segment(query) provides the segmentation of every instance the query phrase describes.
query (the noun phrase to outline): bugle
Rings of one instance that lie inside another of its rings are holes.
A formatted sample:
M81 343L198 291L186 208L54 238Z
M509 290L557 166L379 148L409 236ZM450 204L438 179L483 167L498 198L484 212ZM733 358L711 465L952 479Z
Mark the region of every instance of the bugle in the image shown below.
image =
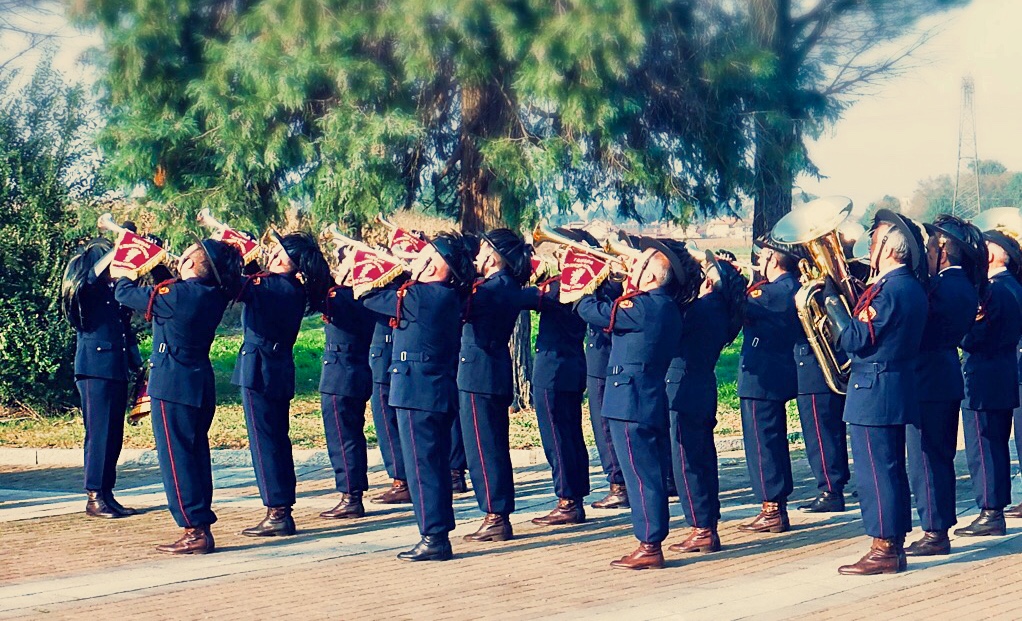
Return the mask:
M532 243L535 247L548 242L570 248L582 253L590 255L605 262L611 266L611 272L620 275L626 275L629 270L628 261L638 255L632 254L626 254L618 249L607 246L603 248L594 248L590 245L575 241L548 228L538 223L532 233ZM630 248L628 253L635 252Z

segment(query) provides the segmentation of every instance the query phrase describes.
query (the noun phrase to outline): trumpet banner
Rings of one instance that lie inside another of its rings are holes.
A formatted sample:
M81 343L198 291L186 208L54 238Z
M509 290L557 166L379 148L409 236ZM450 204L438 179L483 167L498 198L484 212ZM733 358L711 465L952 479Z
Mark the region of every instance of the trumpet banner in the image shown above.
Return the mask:
M405 270L405 264L399 260L382 256L372 251L357 249L354 256L354 265L352 270L353 294L356 299L370 291L385 286L391 282Z
M427 242L409 232L399 228L394 228L390 236L389 245L391 251L395 253L417 253L424 249L427 244Z
M115 246L113 259L110 266L111 275L115 277L133 272L140 276L148 272L165 259L167 253L164 249L153 242L128 230L124 230L120 233Z
M564 265L560 277L560 288L559 299L562 304L574 303L586 295L592 294L610 274L610 267L608 263L592 255L569 247L564 258Z
M218 240L232 245L236 247L242 255L244 265L256 259L260 255L261 247L257 242L246 235L230 228L225 228L216 232L212 235L212 239Z

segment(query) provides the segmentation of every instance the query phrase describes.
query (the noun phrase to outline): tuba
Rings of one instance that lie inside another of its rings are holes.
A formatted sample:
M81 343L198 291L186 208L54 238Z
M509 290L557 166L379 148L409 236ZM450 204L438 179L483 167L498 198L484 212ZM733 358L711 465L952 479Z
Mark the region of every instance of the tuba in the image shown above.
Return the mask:
M837 336L833 332L824 309L823 292L828 279L834 283L840 297L850 314L860 295L860 286L851 274L837 230L852 212L852 201L845 197L826 197L815 200L788 213L776 223L770 234L774 241L801 249L807 257L799 261L802 285L795 297L797 312L811 348L820 364L826 383L836 393L845 395L850 374L850 363L845 354L836 348Z

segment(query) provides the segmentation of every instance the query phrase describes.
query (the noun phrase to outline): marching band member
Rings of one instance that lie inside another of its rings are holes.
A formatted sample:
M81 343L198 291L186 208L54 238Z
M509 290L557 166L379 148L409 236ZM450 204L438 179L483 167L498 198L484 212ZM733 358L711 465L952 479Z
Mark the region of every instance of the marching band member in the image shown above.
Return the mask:
M380 504L404 504L411 503L411 496L408 488L397 421L397 412L389 403L390 381L390 365L392 354L393 328L389 325L390 317L373 312L374 324L369 350L369 363L372 375L372 391L370 402L375 429L385 468L392 481L391 487L384 492L372 498L372 502Z
M1017 279L1022 267L1022 252L1017 241L1000 230L990 230L983 233L988 252L988 284L976 321L962 342L966 397L962 405L963 428L967 459L977 503L981 512L970 525L954 530L956 536L1005 535L1006 527L1002 511L1010 502L1011 477L1009 444L1013 409L1019 405L1017 357L1015 350L1022 334L1022 310L1016 300L1022 298L1022 287Z
M149 361L150 371L149 393L152 399L152 423L161 473L170 511L177 524L185 529L182 537L174 543L157 546L158 551L175 554L206 554L216 549L210 528L217 518L211 507L213 487L208 435L216 404L215 383L209 353L216 329L240 285L242 260L236 248L226 243L207 239L194 244L185 251L179 265L180 279L164 281L152 287L139 286L134 280L138 271L119 270L114 292L117 302L140 312L153 324L153 350Z
M479 509L487 515L476 532L465 536L465 541L504 541L514 538L508 517L514 510L514 486L509 444L509 410L513 397L513 369L508 344L520 311L521 287L529 279L531 250L517 234L508 229L497 229L483 234L475 262L476 270L481 277L473 284L464 308L458 381L460 412L459 420L464 438L468 464Z
M579 524L585 522L584 498L589 492L589 458L582 432L582 403L585 386L586 361L583 346L585 323L574 311L571 304L562 303L562 283L559 275L522 291L525 306L540 313L535 349L532 383L532 397L545 456L551 468L558 503L548 514L531 520L534 524L548 526ZM558 233L574 241L583 241L586 235L573 230L557 229Z
M671 361L666 377L666 389L670 412L673 463L681 504L691 531L686 540L668 547L673 552L713 552L721 549L717 529L720 513L718 462L713 433L716 422L717 398L717 381L715 367L722 350L736 338L741 328L746 298L747 281L733 264L706 251L706 274L700 286L698 298L684 310L679 348Z
M328 290L323 316L325 324L325 344L320 385L322 415L329 457L333 468L336 488L341 494L341 500L333 509L320 513L320 517L330 519L350 519L364 516L363 492L368 489L367 443L364 432L366 404L373 391L373 372L370 366L370 347L377 324L376 315L355 300L351 283L352 258L343 248L340 253L340 268L336 279L337 285ZM387 493L394 495L393 486ZM381 428L378 435L385 433Z
M851 369L844 418L848 425L852 452L857 467L860 505L865 531L874 539L870 551L857 562L838 568L841 574L870 575L903 571L907 565L903 545L905 536L911 529L911 501L905 461L905 427L919 420L916 365L927 314L926 293L920 281L925 278L926 269L921 230L914 222L883 208L876 213L872 233L870 261L874 281L863 293L851 315L829 284L825 295L825 309L838 337L838 346L850 355Z
M761 511L752 522L738 526L741 531L782 533L790 529L786 503L793 488L786 424L786 403L797 396L798 388L796 364L792 354L795 344L804 334L796 313L794 295L800 285L793 272L797 265L797 258L787 250L764 238L756 241L761 248L757 256L757 267L763 279L751 286L748 291L737 391L740 399L745 454L753 493L762 504Z
M289 433L289 406L295 392L295 373L293 349L304 316L323 309L330 278L329 268L315 240L307 233L293 233L277 239L271 251L266 270L247 277L235 301L245 304L242 316L243 338L231 382L240 388L248 433L250 450L261 498L268 511L261 523L241 531L243 535L254 537L295 535L295 524L291 513L296 491L296 479Z
M669 531L667 483L660 437L666 435L669 425L665 377L682 328L682 316L678 301L690 301L702 280L689 264L695 261L681 242L643 238L643 252L632 264L628 278L631 291L609 303L589 294L576 304L577 313L587 322L604 327L612 336L610 367L602 415L610 421L611 432L630 496L633 531L641 545L632 553L610 564L616 568L628 569L663 568L664 562L661 546Z
M982 234L976 227L954 216L941 215L931 224L923 224L929 235L927 246L927 260L930 279L928 285L928 313L917 364L920 418L906 427L907 455L910 481L924 537L904 549L907 556L927 556L948 554L950 550L949 530L956 522L956 479L954 461L957 448L959 412L965 393L958 347L975 321L981 288L985 289L986 254Z
M130 324L132 311L115 300L114 289L105 258L114 247L107 239L99 237L91 240L78 248L66 267L61 286L61 312L76 331L75 382L81 397L83 419L85 427L84 450L84 487L87 495L86 514L91 517L118 518L138 514L135 509L122 507L113 496L118 458L122 447L128 382L132 374L138 371L142 362L135 336Z
M363 303L371 310L392 317L394 354L390 367L391 379L389 402L396 410L410 492L422 539L415 547L399 554L397 558L410 561L447 560L453 557L448 533L454 529L450 468L452 413L456 411L458 353L461 331L459 289L470 287L474 277L473 256L465 241L456 234L441 234L422 250L412 264L412 278L401 285L374 289L365 294Z

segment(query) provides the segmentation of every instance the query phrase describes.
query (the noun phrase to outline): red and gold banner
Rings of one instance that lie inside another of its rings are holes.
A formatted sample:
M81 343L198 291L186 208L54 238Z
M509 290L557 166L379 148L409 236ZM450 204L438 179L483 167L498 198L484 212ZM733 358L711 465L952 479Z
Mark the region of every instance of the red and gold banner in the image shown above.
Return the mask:
M151 270L165 258L166 252L163 248L143 237L128 230L122 230L118 237L114 250L114 254L110 269L111 275L115 278L132 272L140 276Z
M391 282L404 271L406 265L392 257L387 257L371 251L362 249L355 249L352 273L352 285L355 298L359 298L366 293L374 289L382 287Z
M399 228L394 228L390 236L389 245L391 252L397 253L415 254L424 249L428 242L423 240L409 232Z
M246 235L231 228L223 228L213 233L211 238L217 240L233 245L238 249L243 258L243 263L247 264L257 258L261 252L261 248L257 241L250 238Z
M569 247L564 258L564 265L560 277L560 288L559 299L561 303L573 303L585 296L594 292L610 274L610 267L608 263L592 255Z

